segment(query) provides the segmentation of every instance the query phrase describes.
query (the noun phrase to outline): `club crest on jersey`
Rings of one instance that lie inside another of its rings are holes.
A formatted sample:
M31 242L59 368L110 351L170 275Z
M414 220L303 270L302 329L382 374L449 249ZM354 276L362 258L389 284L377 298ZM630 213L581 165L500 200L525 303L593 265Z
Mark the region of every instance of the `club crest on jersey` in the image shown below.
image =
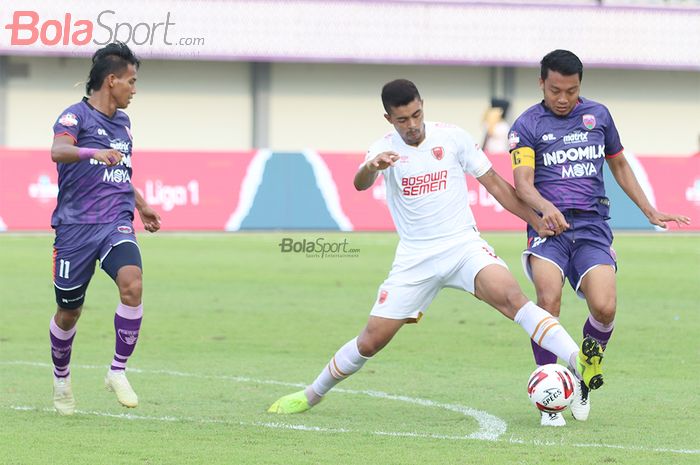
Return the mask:
M443 147L436 147L432 148L432 155L439 161L443 159L444 155L444 151Z
M380 293L378 301L379 304L383 304L386 300L388 296L388 291L384 290L381 290Z
M125 129L128 135L130 140L133 141L133 137L130 128L128 126L124 126Z
M128 226L123 225L117 227L118 232L126 234L130 234L132 232L132 228Z
M519 134L515 131L511 131L508 138L509 146L511 150L515 148L520 141Z
M77 116L71 113L66 113L59 118L59 123L64 126L68 127L75 126L79 123L78 122Z
M582 116L582 120L583 124L588 130L592 130L596 125L596 120L594 115L590 114L586 114Z

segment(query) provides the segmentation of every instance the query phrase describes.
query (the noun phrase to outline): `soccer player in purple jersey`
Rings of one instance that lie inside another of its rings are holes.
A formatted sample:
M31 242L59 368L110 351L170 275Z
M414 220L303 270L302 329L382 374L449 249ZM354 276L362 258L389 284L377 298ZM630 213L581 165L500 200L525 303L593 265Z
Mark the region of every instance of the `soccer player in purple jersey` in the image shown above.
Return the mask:
M618 132L607 108L601 104L579 96L583 66L577 55L565 50L554 50L541 60L540 86L544 95L542 102L527 109L513 124L509 136L516 191L519 197L540 214L545 222L558 234L553 237L542 238L529 226L527 248L523 254L523 266L528 277L535 285L538 305L547 310L555 317L559 316L564 279L568 279L577 294L586 300L590 313L583 326L583 334L594 338L605 348L612 334L616 309L616 258L612 247L613 235L608 224L609 201L605 194L603 171L605 161L622 189L653 224L665 228L666 222L674 221L678 224L689 224L689 217L663 213L656 210L647 199L624 156ZM575 419L585 421L590 411L589 390L582 382L571 409ZM557 356L531 340L536 364L556 363ZM563 426L565 421L562 415L542 413L541 425ZM589 388L595 389L603 383L602 377Z
M54 125L54 139L51 151L52 160L57 164L59 189L57 206L53 213L51 225L55 230L53 270L57 310L50 322L50 338L54 377L53 404L60 415L72 415L75 409L69 366L72 346L86 293L98 259L102 269L117 283L120 299L114 319L116 345L114 357L105 379L107 389L115 392L118 402L127 407L137 407L138 399L125 375L126 362L133 352L138 339L142 316L142 262L133 227L134 207L138 212L147 231L154 232L160 229L160 217L132 186L132 140L129 117L120 109L126 108L136 91L137 70L141 62L124 43L112 43L94 53L86 91L89 96L63 111Z

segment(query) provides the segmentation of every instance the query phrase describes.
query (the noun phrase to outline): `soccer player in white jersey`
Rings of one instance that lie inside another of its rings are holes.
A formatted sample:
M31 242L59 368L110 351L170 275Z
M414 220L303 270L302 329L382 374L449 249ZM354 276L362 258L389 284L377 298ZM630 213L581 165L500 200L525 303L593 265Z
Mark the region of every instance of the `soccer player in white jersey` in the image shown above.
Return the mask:
M514 189L493 170L490 161L465 131L452 125L424 122L423 102L415 85L408 80L401 79L386 83L382 91L382 101L386 111L385 118L395 129L372 145L354 180L357 190L370 189L380 173L385 177L388 205L400 238L391 272L379 289L368 323L358 336L341 347L323 369L314 382L302 390L278 399L267 411L284 414L303 412L318 404L332 387L360 369L365 362L387 345L404 324L418 322L441 288L448 287L460 289L473 294L522 326L529 336L565 360L587 384L603 375L599 355L600 347L593 339L585 340L581 350L556 319L527 299L505 264L479 235L469 204L465 173L474 177L507 209L522 218L545 236L553 234L533 211L516 196Z

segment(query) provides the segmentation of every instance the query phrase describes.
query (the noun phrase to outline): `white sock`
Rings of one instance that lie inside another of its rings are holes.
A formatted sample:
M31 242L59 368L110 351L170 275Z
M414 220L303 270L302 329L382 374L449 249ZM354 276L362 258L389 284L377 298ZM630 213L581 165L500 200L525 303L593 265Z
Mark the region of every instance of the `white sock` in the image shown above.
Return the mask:
M341 381L359 370L369 358L362 356L359 352L357 345L357 338L354 338L339 349L313 383L305 390L308 400L311 405L318 403L325 394L337 384Z
M555 354L558 358L568 361L571 366L576 367L575 361L579 350L579 347L554 316L530 301L519 310L515 316L514 321L522 327L538 345Z

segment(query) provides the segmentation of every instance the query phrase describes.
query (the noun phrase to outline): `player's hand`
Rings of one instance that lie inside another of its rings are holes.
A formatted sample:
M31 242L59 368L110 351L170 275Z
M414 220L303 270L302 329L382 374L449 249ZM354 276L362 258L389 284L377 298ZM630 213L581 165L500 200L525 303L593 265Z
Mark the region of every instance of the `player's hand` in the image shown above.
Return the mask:
M154 209L149 206L145 206L140 209L138 209L139 215L144 226L146 230L152 233L157 231L160 229L161 217Z
M552 204L548 201L548 205L546 205L542 211L542 219L546 228L550 229L556 234L560 234L566 230L570 227L563 214Z
M100 150L91 157L96 160L104 163L108 166L114 166L118 164L122 159L123 155L119 151L112 149L107 149L103 150Z
M544 238L553 236L557 235L557 232L550 228L548 226L541 218L537 224L533 225L533 227L537 233L540 238Z
M390 151L379 153L374 159L368 161L365 165L369 171L374 172L387 169L389 167L394 166L395 162L401 158L397 152Z
M691 221L689 217L682 215L668 214L654 210L653 210L648 217L650 223L665 229L667 228L666 222L673 221L680 227L682 224L689 225Z

